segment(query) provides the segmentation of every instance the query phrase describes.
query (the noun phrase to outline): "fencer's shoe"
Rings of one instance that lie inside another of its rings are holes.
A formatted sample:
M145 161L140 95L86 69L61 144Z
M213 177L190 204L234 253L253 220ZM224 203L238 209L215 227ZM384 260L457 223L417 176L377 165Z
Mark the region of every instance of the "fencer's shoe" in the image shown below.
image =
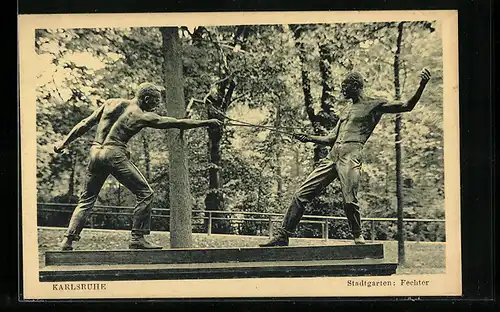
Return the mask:
M163 247L152 243L147 241L142 235L132 235L132 237L129 243L129 249L162 249Z
M72 240L65 238L61 244L60 246L60 250L63 251L73 251Z
M357 245L361 245L365 244L365 241L363 235L360 234L360 235L354 238L354 243Z
M286 230L282 228L281 228L279 229L278 229L276 234L273 236L269 242L263 244L259 244L260 247L269 247L288 246L289 244L289 236L292 234Z

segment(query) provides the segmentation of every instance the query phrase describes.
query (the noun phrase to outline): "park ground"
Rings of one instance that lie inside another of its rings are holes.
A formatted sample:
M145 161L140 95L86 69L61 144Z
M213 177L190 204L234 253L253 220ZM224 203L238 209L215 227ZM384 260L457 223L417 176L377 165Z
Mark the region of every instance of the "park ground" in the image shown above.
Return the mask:
M397 274L440 274L445 272L445 243L435 242L405 242L405 264L398 267ZM75 250L105 250L128 249L129 231L117 230L110 230L84 229L81 240L75 243ZM193 247L200 248L243 247L254 247L263 242L267 241L268 237L258 236L222 235L195 234L193 236ZM44 265L44 253L49 250L56 250L64 235L65 228L58 228L39 227L38 232L39 262L41 269ZM290 246L316 246L346 244L351 244L351 241L331 239L327 241L321 239L291 238ZM397 262L397 241L376 241L376 243L383 243L385 258L391 261ZM148 239L169 249L169 232L152 232Z

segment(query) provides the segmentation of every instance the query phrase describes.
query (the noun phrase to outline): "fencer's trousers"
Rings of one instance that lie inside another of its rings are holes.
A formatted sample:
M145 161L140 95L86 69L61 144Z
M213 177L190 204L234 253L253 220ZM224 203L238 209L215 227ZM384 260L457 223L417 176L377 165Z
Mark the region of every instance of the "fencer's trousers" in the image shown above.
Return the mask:
M78 204L73 213L65 236L76 241L80 239L80 234L91 210L94 206L100 191L105 181L109 175L113 176L136 196L136 204L133 212L132 235L146 235L150 234L151 206L154 192L144 177L130 159L130 154L125 146L117 145L103 145L95 144L91 147L90 154L90 158L86 173L83 191L80 196Z
M338 178L340 182L344 203L344 209L350 229L354 237L361 235L361 224L359 207L357 195L361 168L361 161L363 144L358 142L339 142L334 145L327 158L323 160L316 168L306 179L295 193L293 197L292 202L283 219L282 228L292 234L296 229L308 203L309 203L317 196L331 183Z

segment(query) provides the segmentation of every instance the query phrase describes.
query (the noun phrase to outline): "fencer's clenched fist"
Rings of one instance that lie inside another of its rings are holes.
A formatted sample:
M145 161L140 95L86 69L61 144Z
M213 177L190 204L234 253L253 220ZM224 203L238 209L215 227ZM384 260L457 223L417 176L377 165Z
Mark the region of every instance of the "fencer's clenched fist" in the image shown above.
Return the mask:
M218 119L211 119L209 120L208 121L208 125L212 127L219 127L223 126L223 121L222 121Z
M425 69L423 69L420 75L421 80L421 84L427 84L430 79L431 79L431 75L429 70Z
M63 152L66 147L63 141L59 141L54 144L54 152L58 153L59 154Z
M306 134L294 134L293 137L301 142L305 143L310 141L310 139L308 135Z

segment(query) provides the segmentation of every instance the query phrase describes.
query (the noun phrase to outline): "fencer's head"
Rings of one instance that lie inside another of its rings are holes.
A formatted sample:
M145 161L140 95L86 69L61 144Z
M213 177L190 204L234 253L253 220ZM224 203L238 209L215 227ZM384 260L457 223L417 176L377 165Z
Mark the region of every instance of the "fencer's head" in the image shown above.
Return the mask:
M136 97L139 105L143 110L150 111L159 105L161 101L161 97L162 89L159 87L151 83L143 83L139 85L137 90Z
M342 94L347 98L352 99L358 97L362 91L364 86L363 77L359 72L351 72L347 74L342 83L341 90Z

